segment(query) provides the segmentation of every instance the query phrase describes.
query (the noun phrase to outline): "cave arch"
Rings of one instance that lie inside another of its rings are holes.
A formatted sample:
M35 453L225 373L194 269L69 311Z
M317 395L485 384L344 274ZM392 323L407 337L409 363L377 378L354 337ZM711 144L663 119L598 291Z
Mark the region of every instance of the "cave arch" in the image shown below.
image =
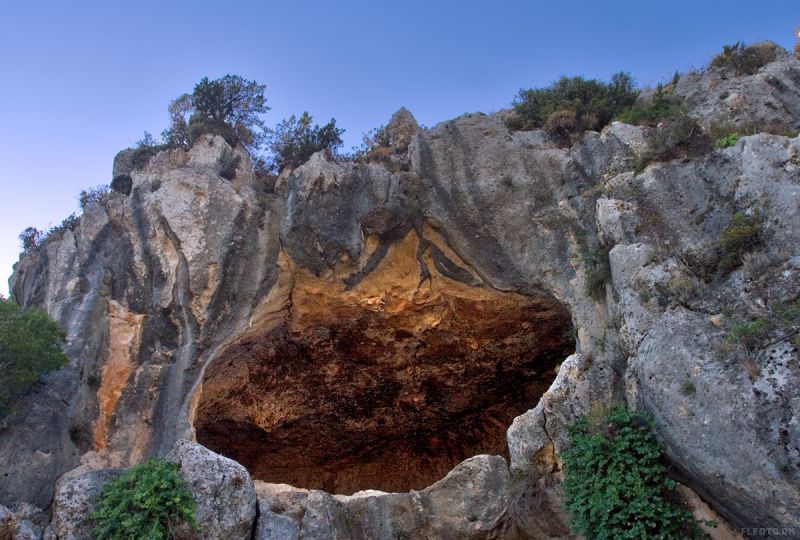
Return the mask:
M194 417L195 436L200 443L243 464L256 479L343 494L368 489L407 491L431 485L464 459L479 454L508 454L505 433L514 418L534 406L555 377L557 365L576 349L570 311L550 295L530 296L490 289L444 245L428 245L412 232L402 241L392 245L379 265L355 286L348 287L336 272L317 277L283 257L280 281L246 333L218 354L206 369ZM447 267L460 269L470 283L447 277L440 270Z

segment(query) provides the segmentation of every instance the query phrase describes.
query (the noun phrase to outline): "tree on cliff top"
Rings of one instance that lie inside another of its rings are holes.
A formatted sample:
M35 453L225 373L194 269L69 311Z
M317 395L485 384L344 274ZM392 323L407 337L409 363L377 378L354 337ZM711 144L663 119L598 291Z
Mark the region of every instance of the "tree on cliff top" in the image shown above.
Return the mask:
M0 419L4 418L12 409L15 403L29 391L42 375L66 364L67 359L61 348L66 338L57 323L50 319L43 310L36 308L24 310L15 302L11 300L0 299Z
M268 147L273 156L269 166L275 174L287 167L296 167L307 161L315 153L322 150L333 152L342 144L341 136L344 130L336 127L336 121L332 118L327 124L320 126L312 123L313 118L306 112L298 119L293 115L279 124L269 132Z
M205 77L197 84L191 94L183 94L171 102L168 108L171 121L170 127L161 134L167 146L189 148L200 135L208 133L222 135L232 146L241 143L252 150L257 149L264 141L266 129L261 116L269 110L264 94L265 86L230 74L212 81Z

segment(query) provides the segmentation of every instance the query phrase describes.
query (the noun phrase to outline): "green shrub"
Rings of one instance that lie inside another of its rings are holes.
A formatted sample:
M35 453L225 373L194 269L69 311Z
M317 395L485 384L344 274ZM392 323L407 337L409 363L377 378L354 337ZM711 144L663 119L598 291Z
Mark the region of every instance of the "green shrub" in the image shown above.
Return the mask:
M637 125L654 125L664 120L673 119L686 112L686 107L681 97L676 95L671 91L664 88L660 83L651 98L647 101L642 103L636 103L627 108L616 117L615 119L628 124Z
M41 376L66 364L67 359L62 350L65 336L57 324L43 310L36 308L23 310L15 301L0 299L0 418L4 418L12 409L15 403L26 394L39 380Z
M368 162L383 159L394 154L392 137L389 128L385 125L381 125L362 134L362 143L358 146L353 146L348 154L344 157L355 162Z
M545 131L560 144L567 145L571 143L574 136L582 131L582 125L577 119L576 113L571 110L560 110L552 113L547 117L544 126Z
M717 141L736 133L740 137L763 133L791 137L795 134L789 129L785 123L779 122L748 122L739 124L727 123L712 123L709 127L709 134L712 139Z
M611 277L609 253L611 248L603 244L596 240L590 240L587 230L581 227L576 232L575 237L578 247L583 259L586 276L586 293L597 302L602 301L605 295L605 284Z
M719 265L720 269L727 272L739 267L743 261L742 256L750 251L760 243L763 230L762 218L759 211L755 210L751 215L740 212L733 214L731 225L722 231L719 243L722 255Z
M171 102L168 108L171 120L170 127L161 134L167 147L189 148L201 134L216 134L222 136L232 146L242 143L251 150L257 150L264 141L266 130L261 116L269 110L264 96L265 86L238 76L229 74L219 79L211 80L204 78L197 84L191 94L183 94ZM153 143L152 137L148 142Z
M108 185L99 185L81 191L78 198L81 210L85 210L89 207L96 204L105 204L111 193Z
M710 142L695 121L687 115L682 114L657 127L650 135L647 148L638 158L634 168L636 174L642 172L648 164L653 162L673 160L679 157L699 155L710 149Z
M60 224L52 226L46 231L41 231L33 227L26 228L19 236L23 252L38 248L45 244L49 240L61 238L66 231L74 231L80 224L81 219L78 214L73 213L62 220Z
M571 426L571 448L564 452L564 481L562 485L566 510L570 514L572 528L589 539L617 539L621 538L656 539L708 538L687 510L677 502L674 492L675 482L668 478L661 450L652 431L652 419L642 414L631 413L618 406L601 418L583 417Z
M587 276L587 282L586 286L587 292L594 300L599 301L603 299L605 294L605 285L611 276L610 261L609 256L610 248L606 246L602 246L598 249L592 249L588 250L585 257L585 261Z
M563 117L565 110L573 113L575 117L574 131L597 130L608 124L615 116L635 103L639 93L633 88L633 81L630 75L621 72L614 75L609 83L593 79L588 80L581 77L562 77L547 88L520 90L513 103L516 117L510 122L510 128L526 130L544 127L549 117L558 111Z
M20 233L18 237L20 241L23 252L27 252L40 246L44 240L46 233L34 227L28 227Z
M273 155L270 167L276 174L288 167L296 167L304 163L315 153L322 150L333 152L342 144L341 134L345 131L336 127L335 118L323 126L312 124L312 118L306 111L298 120L294 115L283 121L268 135L268 147Z
M776 50L774 45L767 43L758 44L749 46L742 42L738 42L732 45L727 45L723 46L723 52L712 59L711 64L713 67L732 70L737 76L744 75L753 75L762 67L776 58Z
M748 350L752 350L768 335L768 326L765 320L761 319L737 324L727 333L726 340L731 343L737 343L743 346Z
M738 132L734 132L718 139L715 144L715 148L719 149L726 148L733 146L738 142L740 136Z
M97 508L89 515L90 519L96 522L94 532L99 540L107 540L142 538L153 540L178 538L180 533L188 528L197 528L195 520L195 502L177 466L162 459L153 459L135 466L118 478L107 483L104 487Z
M784 303L777 304L775 311L778 317L785 323L792 325L800 324L800 298L794 302L786 304Z
M142 139L138 140L133 148L133 152L131 156L131 163L133 170L140 170L147 166L153 157L160 151L170 148L170 145L156 140L149 132L145 131ZM128 195L131 189L120 189L116 190ZM114 181L112 181L111 188L115 190Z

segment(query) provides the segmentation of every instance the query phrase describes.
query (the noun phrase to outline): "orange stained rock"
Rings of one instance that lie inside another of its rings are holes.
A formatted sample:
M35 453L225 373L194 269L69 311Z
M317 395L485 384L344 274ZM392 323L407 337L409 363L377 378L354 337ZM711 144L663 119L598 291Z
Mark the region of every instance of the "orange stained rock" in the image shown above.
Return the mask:
M109 344L106 360L103 368L101 383L97 393L99 408L99 412L93 435L95 450L102 450L108 446L108 427L119 399L126 385L140 348L142 327L145 316L131 312L115 301L111 300L108 305L109 313Z

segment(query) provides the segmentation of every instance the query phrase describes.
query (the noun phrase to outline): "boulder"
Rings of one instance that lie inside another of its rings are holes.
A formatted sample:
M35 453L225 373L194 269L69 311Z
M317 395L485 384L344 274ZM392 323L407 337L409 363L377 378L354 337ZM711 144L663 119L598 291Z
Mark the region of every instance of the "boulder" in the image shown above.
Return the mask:
M107 482L121 475L123 471L119 469L107 469L89 470L83 466L63 475L56 484L52 508L52 529L59 540L88 540L94 538L92 532L93 524L88 518L89 514L95 509L103 487Z
M196 520L199 527L201 538L216 539L245 540L251 538L256 514L257 499L252 479L246 469L236 462L214 453L200 445L186 440L178 440L166 458L178 465L196 502Z

